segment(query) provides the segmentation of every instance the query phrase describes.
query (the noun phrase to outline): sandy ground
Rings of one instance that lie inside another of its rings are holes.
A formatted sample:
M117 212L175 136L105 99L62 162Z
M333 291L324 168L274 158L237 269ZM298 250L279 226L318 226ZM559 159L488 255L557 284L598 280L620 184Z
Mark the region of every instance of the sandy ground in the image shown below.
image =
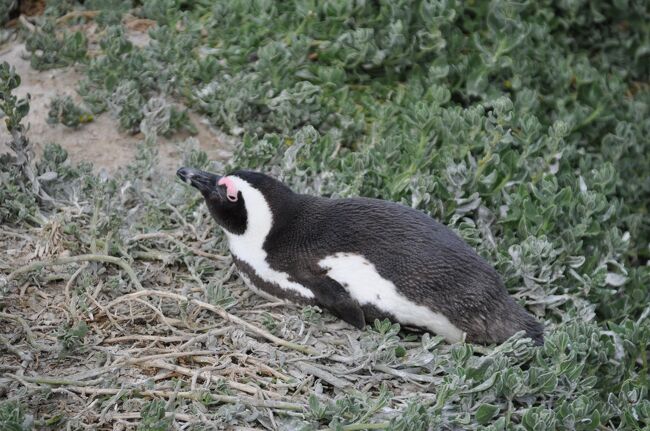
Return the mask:
M28 92L31 96L30 111L23 123L29 126L28 137L34 145L38 155L46 143L54 142L66 149L72 162L88 161L92 163L97 171L104 169L110 174L133 159L136 152L136 144L144 139L142 134L133 135L119 130L117 121L108 112L95 117L94 121L86 124L77 129L71 129L60 124L50 125L47 121L50 99L57 95L70 95L78 103L82 102L75 91L77 83L82 77L80 71L73 68L55 69L41 72L31 69L25 45L19 42L10 42L0 46L0 62L6 61L16 69L22 80L21 86L14 93L23 98ZM224 135L210 126L207 119L191 113L190 117L198 130L197 139L200 147L212 160L225 160L231 156L232 145ZM171 176L182 161L182 144L189 135L179 133L168 139L162 137L158 138L160 169ZM0 153L10 152L6 144L9 139L8 131L0 126Z

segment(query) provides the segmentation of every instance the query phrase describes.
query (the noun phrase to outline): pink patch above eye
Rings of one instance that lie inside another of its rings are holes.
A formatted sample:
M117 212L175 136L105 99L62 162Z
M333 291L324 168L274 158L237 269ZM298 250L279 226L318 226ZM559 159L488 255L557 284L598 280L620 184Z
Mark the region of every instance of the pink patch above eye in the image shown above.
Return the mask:
M230 178L226 177L222 177L217 183L218 185L222 185L226 187L226 192L228 200L235 203L238 199L238 191L236 186L234 182Z

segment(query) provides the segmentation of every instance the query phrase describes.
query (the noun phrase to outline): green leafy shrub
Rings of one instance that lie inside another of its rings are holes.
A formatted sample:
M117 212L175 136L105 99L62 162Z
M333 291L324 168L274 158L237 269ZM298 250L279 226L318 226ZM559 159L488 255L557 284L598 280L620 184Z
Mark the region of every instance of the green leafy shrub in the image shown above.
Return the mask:
M7 144L13 153L0 154L0 203L0 221L9 223L27 220L38 223L38 200L51 200L50 196L43 192L33 166L31 158L34 153L31 144L25 135L25 128L22 121L29 112L29 95L25 98L19 98L12 93L21 83L20 77L6 61L0 65L0 115L11 137Z
M161 400L153 400L144 407L141 413L142 420L138 427L138 431L161 431L168 430L171 426L174 417L165 418L165 403Z
M99 42L104 55L92 59L88 67L87 79L80 83L79 93L95 114L110 110L118 117L121 128L134 132L138 132L147 112L158 111L162 112L163 121L158 121L156 128L162 135L167 135L175 131L185 129L192 133L197 132L185 112L165 103L163 109L158 109L161 99L156 93L172 96L180 96L187 92L182 87L186 84L188 72L185 68L187 61L187 54L192 52L192 46L187 41L179 43L168 34L176 34L168 28L151 29L152 49L144 50L137 48L128 40L121 26L112 26L107 28L105 37Z
M4 224L15 223L31 219L38 208L36 197L25 189L23 178L22 180L20 170L12 166L13 161L6 153L0 156L0 165L3 167L0 171L0 200L3 204L0 207L0 223Z
M65 32L57 34L54 21L47 19L39 29L29 34L26 40L26 48L31 54L30 62L33 69L42 70L69 66L78 62L85 62L87 58L87 46L88 42L84 33L77 31L71 33Z
M50 104L47 121L50 124L56 124L60 123L68 127L77 128L82 124L87 123L93 120L93 116L75 104L70 96L57 96L51 99Z

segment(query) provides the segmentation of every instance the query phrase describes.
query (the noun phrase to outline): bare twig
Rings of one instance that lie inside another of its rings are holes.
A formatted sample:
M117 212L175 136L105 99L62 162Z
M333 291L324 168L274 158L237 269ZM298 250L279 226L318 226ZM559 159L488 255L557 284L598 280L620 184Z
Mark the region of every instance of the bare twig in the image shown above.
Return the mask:
M170 234L162 232L152 232L154 233L139 234L134 236L127 241L130 242L135 242L143 240L152 239L166 239L172 242L178 246L186 250L190 251L196 255L219 261L228 261L232 259L227 256L217 255L212 253L206 252L195 247L187 245L181 241Z
M54 386L93 386L97 385L102 382L102 379L87 381L75 380L63 378L43 376L18 376L14 374L7 373L5 376L18 380L18 381L23 380L27 382L32 383Z
M87 294L87 296L94 305L100 310L104 313L111 323L113 325L121 331L124 332L124 327L123 329L116 320L115 316L114 316L100 304L99 303L92 295Z
M23 25L29 32L33 33L39 31L35 25L29 22L25 16L21 14L18 19L22 26Z
M281 379L281 380L288 381L292 379L291 377L278 371L267 365L257 359L245 354L241 353L234 353L234 355L238 357L243 359L243 363L245 364L249 362L257 367L261 370L269 374Z
M141 418L141 412L129 412L127 413L109 413L104 417L108 420L114 420L137 419ZM193 423L197 423L202 422L196 417L191 415L178 413L174 412L165 412L165 418L174 418L175 420L179 420L183 422Z
M198 234L194 226L188 223L187 222L184 216L172 205L166 202L166 206L175 214L177 218L183 225L191 230L196 238L198 239Z
M36 261L17 269L7 276L7 282L17 277L18 275L41 269L48 266L52 266L61 265L79 262L85 262L89 261L111 263L121 267L127 273L138 290L143 290L143 288L139 281L135 272L129 264L123 260L119 258L111 256L95 254L87 254L75 256L58 258L47 261Z
M434 377L427 375L423 375L410 373L403 371L394 369L382 364L376 364L373 368L376 370L395 376L400 377L406 380L414 381L418 382L438 384L442 382L443 379L439 377Z
M161 359L168 358L189 357L193 356L212 355L216 353L208 350L203 350L199 351L179 352L172 352L161 354L127 359L126 363L131 364L135 364L148 361Z
M196 376L197 379L204 380L212 379L213 377L209 371L198 372L188 368L158 360L154 360L152 361L146 361L138 362L137 364L147 367L165 369L180 374L191 377ZM226 380L226 384L233 389L253 395L261 393L270 398L277 398L279 395L272 392L237 382ZM221 375L216 378L224 379Z
M109 309L116 304L123 301L144 296L158 296L173 299L181 302L190 303L209 310L217 314L224 319L233 322L242 326L254 333L263 337L275 344L308 354L313 355L318 354L315 350L308 346L301 345L284 340L240 318L229 313L220 307L195 299L191 299L185 296L175 293L148 289L128 294L114 300L107 304L106 308Z
M185 341L190 340L195 337L188 335L162 336L147 335L142 334L132 335L117 337L107 338L101 342L110 344L117 343L132 341L156 341L164 343L171 343Z
M161 322L169 328L169 330L175 333L184 333L173 326L173 323L182 323L178 326L188 327L185 323L176 319L171 319L165 316L163 312L158 308L148 302L138 298L135 298L135 302L141 303L146 307L150 309L159 317Z
M7 340L4 336L0 335L0 345L4 346L9 352L19 357L21 361L27 362L31 362L34 360L29 353L23 352L14 346L10 344L9 340Z
M211 336L220 336L226 334L232 330L231 326L221 328L213 329L203 334L193 337L183 344L177 348L179 350L183 350L190 346L194 344L202 341L206 339Z
M53 351L57 348L39 344L35 341L35 337L29 326L24 319L19 316L13 315L8 313L0 312L0 318L2 318L17 321L20 325L24 331L27 342L34 348L38 350L45 351Z
M89 386L72 385L65 388L69 391L84 395L98 396L105 395L114 395L120 393L130 397L136 397L141 396L145 397L168 398L175 395L177 398L190 399L198 401L209 401L219 403L245 404L249 406L275 409L280 410L301 411L305 411L306 406L302 404L281 401L269 400L265 400L244 396L233 396L214 394L208 391L185 391L177 392L161 390L143 390L140 388L126 389L93 387ZM30 382L19 376L11 375L11 377L28 387L34 387ZM41 384L48 384L45 380Z
M306 374L313 375L319 378L333 386L339 389L350 387L350 383L346 381L335 376L329 372L319 367L309 364L305 362L299 362L295 364L302 372Z
M70 289L75 280L81 273L84 270L88 267L88 262L86 262L82 265L75 271L66 284L64 291L66 300L67 303L71 302L70 301Z
M57 19L57 23L64 23L68 21L73 18L82 17L88 19L93 19L102 12L101 11L95 10L76 10L69 12L62 16Z

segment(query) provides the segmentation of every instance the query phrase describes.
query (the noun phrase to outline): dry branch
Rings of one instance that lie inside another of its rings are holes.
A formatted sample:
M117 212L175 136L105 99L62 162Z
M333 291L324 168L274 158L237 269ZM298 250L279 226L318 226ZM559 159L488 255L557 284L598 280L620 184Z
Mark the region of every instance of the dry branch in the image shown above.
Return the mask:
M154 232L150 233L136 235L129 239L128 242L135 242L143 240L152 239L166 239L172 242L178 246L182 248L190 251L196 255L219 261L229 261L232 259L227 256L217 255L212 253L206 252L195 247L189 246L178 239L174 237L170 234L162 232Z
M439 377L434 377L426 375L416 374L394 369L382 364L376 364L373 368L376 370L407 380L419 382L437 384L441 383L443 379Z
M119 258L111 256L95 254L86 254L75 256L58 258L47 261L36 261L19 268L11 273L7 277L7 281L10 281L19 275L44 268L50 266L62 265L79 262L85 262L89 261L111 263L121 267L127 273L138 290L143 290L143 288L139 281L135 272L130 265L123 260Z
M69 12L62 16L57 19L57 23L64 23L73 18L82 17L88 19L93 19L102 12L101 11L95 10L85 10L87 11L79 10L76 10Z
M220 307L195 299L191 299L185 296L176 293L147 289L122 296L112 301L106 305L106 309L109 309L116 304L125 301L143 296L158 296L176 300L185 303L190 303L209 310L217 314L225 320L241 325L252 332L265 338L275 344L285 347L307 354L316 355L317 353L312 347L301 345L284 340L240 318L229 313Z
M235 404L239 403L254 407L268 408L280 410L300 411L305 411L306 406L302 404L281 401L269 400L265 400L244 396L234 396L215 394L208 391L180 391L180 392L160 390L140 390L136 388L125 389L111 388L102 388L79 385L68 385L65 389L72 392L83 395L99 396L104 395L114 395L121 392L125 395L132 397L142 396L146 397L169 398L174 397L199 401L207 401L219 403L230 403ZM31 382L47 385L65 385L64 380L52 378L42 377L37 378L33 377L29 378L8 374L8 376L31 388Z
M110 344L131 341L156 341L164 343L171 343L185 341L190 340L194 337L188 335L184 336L177 335L173 336L159 336L138 334L136 335L132 335L117 337L107 338L101 342Z
M280 396L272 392L237 382L227 380L222 376L214 376L207 370L198 370L196 371L188 368L158 360L151 361L139 361L135 364L148 367L164 369L183 375L206 381L211 380L212 378L224 380L230 388L252 395L261 394L270 398L276 398Z
M56 350L56 348L40 344L35 341L35 337L32 331L26 321L19 316L13 315L8 313L0 312L0 318L8 319L13 320L19 323L25 334L26 339L29 344L34 348L41 351L52 351Z
M301 361L296 363L296 365L303 373L317 377L328 383L333 386L339 389L344 389L349 387L352 385L350 383L333 375L333 374L319 367Z
M19 357L21 361L28 362L32 362L33 359L30 353L23 352L14 346L10 344L9 340L7 340L4 336L0 335L0 346L2 346L10 352Z

